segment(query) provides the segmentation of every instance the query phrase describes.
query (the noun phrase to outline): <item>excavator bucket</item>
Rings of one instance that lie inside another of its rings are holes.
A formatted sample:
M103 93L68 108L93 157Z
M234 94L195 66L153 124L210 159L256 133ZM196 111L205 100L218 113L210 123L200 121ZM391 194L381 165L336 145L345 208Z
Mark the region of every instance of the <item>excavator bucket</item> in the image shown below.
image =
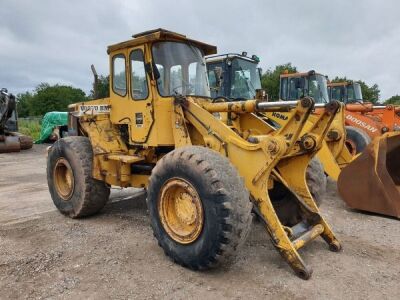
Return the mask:
M338 180L338 189L341 196L346 203L351 208L400 218L400 133L390 132L374 139L360 155L352 162L342 170Z

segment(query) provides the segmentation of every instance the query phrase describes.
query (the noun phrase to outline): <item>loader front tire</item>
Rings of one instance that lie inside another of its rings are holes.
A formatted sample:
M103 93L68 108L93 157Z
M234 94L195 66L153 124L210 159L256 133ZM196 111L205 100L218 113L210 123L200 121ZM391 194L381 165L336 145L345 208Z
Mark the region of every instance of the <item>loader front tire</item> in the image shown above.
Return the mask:
M351 126L346 126L346 139L345 144L348 149L352 155L355 155L363 151L367 145L371 142L371 139L366 132L358 128Z
M49 190L54 203L60 212L72 218L78 218L92 215L100 211L109 199L110 189L104 182L97 180L92 177L93 154L91 143L87 137L77 136L73 136L60 139L53 144L49 151L47 161L47 177Z
M252 221L251 209L252 205L249 199L249 193L235 168L231 164L227 158L212 150L197 146L188 146L171 151L158 162L153 170L149 181L147 203L154 235L167 256L171 257L173 261L185 267L196 270L210 268L231 260L239 246L244 242L249 232Z

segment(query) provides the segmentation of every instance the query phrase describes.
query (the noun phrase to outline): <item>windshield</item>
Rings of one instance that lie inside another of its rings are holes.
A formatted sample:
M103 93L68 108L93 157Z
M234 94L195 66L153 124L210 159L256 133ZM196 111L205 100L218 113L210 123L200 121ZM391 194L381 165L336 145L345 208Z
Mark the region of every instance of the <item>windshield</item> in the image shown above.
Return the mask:
M308 96L313 97L316 103L328 103L329 99L327 89L327 80L325 76L320 75L316 74L318 75L313 75L309 77L308 82Z
M153 59L160 75L157 81L158 90L161 96L171 96L179 94L184 96L188 95L192 95L210 97L210 93L206 71L204 56L201 50L195 46L186 43L174 42L157 42L152 47Z
M343 102L344 94L344 87L342 86L332 86L330 89L330 95L332 100L336 100L342 102Z
M362 96L361 87L359 83L354 83L347 86L347 101L361 101L363 100Z
M230 97L236 99L240 98L247 99L251 99L255 98L256 94L256 90L261 88L260 76L257 67L257 63L242 59L238 58L234 58L232 61L231 70L231 82L232 80Z

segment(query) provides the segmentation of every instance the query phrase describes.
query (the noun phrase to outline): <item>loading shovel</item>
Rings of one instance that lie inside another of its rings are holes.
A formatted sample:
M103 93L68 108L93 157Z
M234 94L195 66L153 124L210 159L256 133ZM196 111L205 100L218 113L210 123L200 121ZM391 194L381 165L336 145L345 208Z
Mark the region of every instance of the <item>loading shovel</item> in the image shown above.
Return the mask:
M390 132L374 139L358 157L342 170L339 176L338 183L338 189L342 198L346 203L351 208L400 218L400 132Z

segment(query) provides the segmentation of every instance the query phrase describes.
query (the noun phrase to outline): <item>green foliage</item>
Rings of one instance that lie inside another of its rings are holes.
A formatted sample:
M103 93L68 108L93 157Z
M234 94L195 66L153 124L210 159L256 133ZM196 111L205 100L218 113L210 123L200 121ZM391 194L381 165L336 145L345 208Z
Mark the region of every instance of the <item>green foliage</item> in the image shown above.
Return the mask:
M331 80L331 82L336 83L348 81L350 81L346 78L348 77L340 77L336 76L335 78Z
M31 119L19 119L18 123L18 127L20 133L30 136L35 140L39 139L41 129L41 125L39 120L38 118L35 118Z
M100 75L98 79L97 84L95 83L93 83L93 88L90 92L89 98L94 99L106 98L109 97L109 76L106 76Z
M279 93L280 75L286 71L287 69L288 73L293 73L297 72L297 68L290 63L286 64L276 66L274 70L270 69L269 69L262 75L261 80L261 84L263 89L266 90L267 94L268 94L270 99L274 100L278 100L279 98Z
M372 86L368 86L365 82L361 81L357 81L360 83L363 97L363 100L366 101L374 103L376 103L379 101L380 97L380 90L377 84L373 84Z
M67 111L68 105L77 102L87 100L85 93L80 89L74 88L71 86L57 85L50 85L46 83L40 83L33 93L28 92L18 95L19 100L18 111L20 117L33 116L41 116L50 111Z
M20 117L28 117L29 115L30 110L30 106L32 102L32 94L29 92L24 92L26 93L18 94L17 96L18 100L17 109L19 118Z
M385 101L385 104L393 104L400 105L400 95L396 95L391 97Z

